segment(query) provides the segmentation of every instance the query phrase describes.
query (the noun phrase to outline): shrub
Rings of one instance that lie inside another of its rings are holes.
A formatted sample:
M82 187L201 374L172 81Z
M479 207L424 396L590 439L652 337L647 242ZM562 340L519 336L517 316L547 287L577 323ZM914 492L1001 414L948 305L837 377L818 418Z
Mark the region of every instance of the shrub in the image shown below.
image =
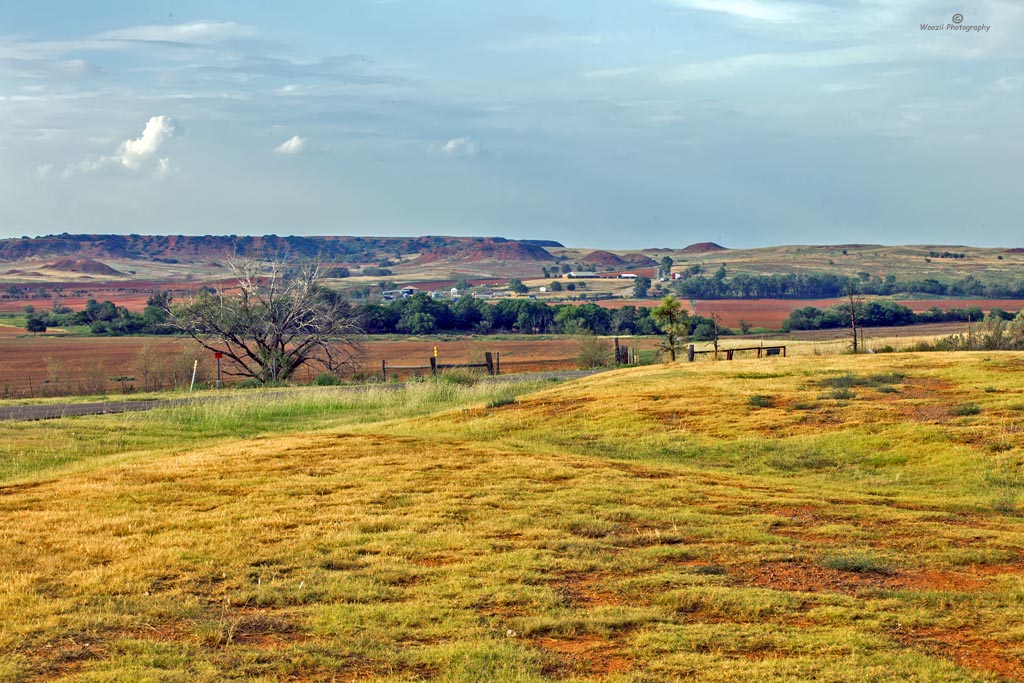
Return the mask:
M887 574L891 571L885 561L871 553L866 551L849 551L844 553L829 555L821 559L821 565L826 568L841 571L860 573L868 573Z
M607 340L591 335L584 334L577 337L578 345L578 351L577 364L582 369L587 369L610 366L614 360L614 352L612 346Z
M971 416L979 414L981 412L981 408L977 404L971 403L966 403L952 409L951 413L956 416Z
M336 374L325 372L317 375L313 383L318 386L336 386L342 384L342 380Z
M748 400L749 405L756 408L769 408L774 407L774 398L770 396L760 395L751 395Z
M443 371L439 376L439 380L444 383L452 385L467 386L473 386L479 381L480 375L469 369L459 368L451 368Z

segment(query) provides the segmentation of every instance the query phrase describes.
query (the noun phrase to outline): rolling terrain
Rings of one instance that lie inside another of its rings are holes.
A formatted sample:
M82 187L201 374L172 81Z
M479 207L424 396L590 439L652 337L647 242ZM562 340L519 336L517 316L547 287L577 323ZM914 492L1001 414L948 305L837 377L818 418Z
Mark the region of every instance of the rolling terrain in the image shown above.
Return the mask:
M0 595L0 679L16 681L214 680L515 681L975 681L1024 680L1024 557L1021 353L931 354L801 357L632 368L521 394L522 389L423 385L336 402L309 392L231 412L184 407L144 414L58 420L42 425L2 424Z

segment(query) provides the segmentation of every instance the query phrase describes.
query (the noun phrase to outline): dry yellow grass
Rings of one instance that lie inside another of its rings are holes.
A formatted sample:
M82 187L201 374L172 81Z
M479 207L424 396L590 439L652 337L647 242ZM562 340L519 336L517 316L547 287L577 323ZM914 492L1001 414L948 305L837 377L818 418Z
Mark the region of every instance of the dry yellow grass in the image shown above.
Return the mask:
M465 404L453 411L322 429L319 433L264 437L119 462L68 474L51 473L0 490L0 586L0 680L119 681L123 680L622 681L702 680L977 681L1024 678L1024 525L1017 513L1021 489L1022 354L977 353L802 357L651 367L618 371L522 397Z

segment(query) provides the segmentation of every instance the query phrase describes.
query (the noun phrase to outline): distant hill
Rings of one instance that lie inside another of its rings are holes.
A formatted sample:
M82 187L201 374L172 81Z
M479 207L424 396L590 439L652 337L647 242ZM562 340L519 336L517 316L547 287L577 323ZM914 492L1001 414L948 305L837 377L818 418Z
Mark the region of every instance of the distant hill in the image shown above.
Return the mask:
M45 267L53 270L57 270L78 273L115 276L124 274L100 261L93 259L73 260L75 259L63 259Z
M689 245L680 251L684 253L706 253L718 251L723 251L727 250L726 248L713 242L702 242Z
M529 239L525 240L516 240L522 243L532 245L548 248L564 248L563 244L557 241L551 240L542 240Z
M657 265L657 261L641 253L629 253L623 257L629 267L645 267Z
M602 266L608 268L616 268L624 266L627 262L622 258L610 252L602 250L596 250L591 252L582 258L580 262L592 265Z
M528 241L517 241L500 238L467 238L454 240L447 244L430 249L412 262L422 264L444 261L476 262L485 261L551 261L555 258L542 247Z
M284 258L306 258L319 257L329 261L348 263L369 263L405 255L442 254L458 255L473 259L493 258L500 260L553 260L552 256L535 240L524 241L508 240L500 237L488 238L431 236L411 237L300 236L190 235L153 235L63 234L42 237L0 240L0 261L14 261L37 258L149 260L167 262L182 262L206 261L238 255L280 256Z

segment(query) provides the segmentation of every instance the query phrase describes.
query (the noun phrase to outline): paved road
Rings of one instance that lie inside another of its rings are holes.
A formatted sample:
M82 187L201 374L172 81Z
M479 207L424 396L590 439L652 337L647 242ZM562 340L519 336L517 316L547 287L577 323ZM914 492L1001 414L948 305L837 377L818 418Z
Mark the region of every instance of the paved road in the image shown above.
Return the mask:
M197 402L245 400L247 396L237 394L222 396L204 394L193 398L111 401L84 403L42 404L0 407L0 421L29 421L88 415L129 412L171 407ZM548 379L568 380L593 375L604 370L586 370L584 371L558 371L507 375L483 381L528 381ZM332 387L328 390L343 392L358 391L366 387L355 386ZM405 385L395 384L371 385L386 388L397 388ZM283 390L277 393L287 396L290 392Z

